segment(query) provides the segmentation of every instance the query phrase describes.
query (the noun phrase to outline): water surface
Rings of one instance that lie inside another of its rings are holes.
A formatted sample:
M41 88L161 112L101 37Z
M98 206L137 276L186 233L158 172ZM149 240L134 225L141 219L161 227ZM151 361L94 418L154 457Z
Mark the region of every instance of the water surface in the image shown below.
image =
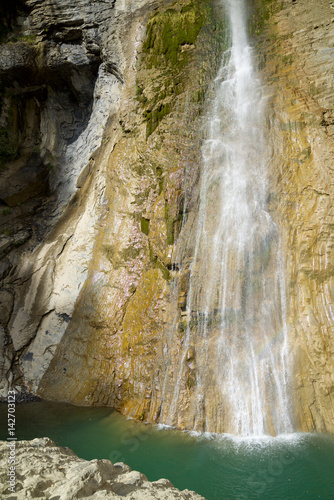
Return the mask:
M247 499L276 500L334 499L334 438L329 436L316 434L293 434L277 438L247 439L227 436L189 434L171 429L149 426L129 420L106 408L80 408L62 404L40 402L16 405L17 439L32 439L36 437L49 437L59 445L68 446L79 456L87 460L106 458L114 461L125 461L131 468L142 471L151 481L165 476L178 488L195 490L209 500L228 500ZM0 406L0 439L6 439L7 404Z

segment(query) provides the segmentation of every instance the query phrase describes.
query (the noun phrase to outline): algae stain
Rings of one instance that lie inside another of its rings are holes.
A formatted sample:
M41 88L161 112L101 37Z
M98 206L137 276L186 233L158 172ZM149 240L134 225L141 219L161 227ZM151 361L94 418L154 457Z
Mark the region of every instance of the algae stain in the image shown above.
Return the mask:
M149 228L150 220L143 217L141 217L141 231L146 235L150 234L149 233Z
M169 271L167 267L164 266L164 265L158 258L154 253L151 247L150 242L149 244L149 256L152 268L161 271L163 278L167 281L171 279L171 276Z
M264 29L266 24L272 16L283 8L283 3L276 0L255 0L254 5L250 19L248 30L249 30L249 35L252 37L261 35Z
M145 66L147 70L160 70L165 67L164 83L163 88L159 88L154 96L149 100L145 94L145 89L138 81L136 85L136 99L147 108L143 112L144 121L147 121L146 134L147 138L154 132L162 119L172 112L174 97L181 92L180 83L183 79L179 76L191 59L198 36L206 19L208 8L205 2L201 1L196 3L191 2L185 5L180 2L175 2L174 7L154 14L148 22L143 47Z

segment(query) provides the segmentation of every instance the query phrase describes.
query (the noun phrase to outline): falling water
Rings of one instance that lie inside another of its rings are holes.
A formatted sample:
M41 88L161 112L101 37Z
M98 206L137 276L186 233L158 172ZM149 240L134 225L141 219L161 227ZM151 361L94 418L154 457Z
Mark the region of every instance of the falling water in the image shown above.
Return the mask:
M266 209L266 162L261 89L252 65L252 52L247 39L245 0L224 0L231 26L231 48L224 54L222 64L215 82L215 96L207 127L207 136L202 149L203 162L194 253L190 268L190 281L187 300L188 322L177 369L174 373L174 388L166 421L172 424L184 397L185 366L193 356L196 364L193 386L193 427L203 430L228 432L244 435L278 434L293 431L289 415L288 388L287 338L285 320L285 292L281 261L279 231ZM195 350L195 354L189 353L189 349Z

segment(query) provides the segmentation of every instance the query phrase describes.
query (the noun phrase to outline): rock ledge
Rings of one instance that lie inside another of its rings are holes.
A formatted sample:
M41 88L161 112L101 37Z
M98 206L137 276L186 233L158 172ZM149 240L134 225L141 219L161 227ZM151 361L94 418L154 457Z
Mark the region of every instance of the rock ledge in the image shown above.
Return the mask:
M97 460L87 461L79 458L68 448L58 447L50 438L37 438L31 441L16 441L16 492L11 494L8 490L7 462L9 449L8 443L0 440L0 498L16 499L39 498L54 500L72 500L80 498L99 500L106 499L110 500L124 498L131 500L177 500L203 500L202 496L188 490L178 491L166 478L151 482L147 480L146 476L137 471L133 471L126 465L122 463L113 464L108 460Z

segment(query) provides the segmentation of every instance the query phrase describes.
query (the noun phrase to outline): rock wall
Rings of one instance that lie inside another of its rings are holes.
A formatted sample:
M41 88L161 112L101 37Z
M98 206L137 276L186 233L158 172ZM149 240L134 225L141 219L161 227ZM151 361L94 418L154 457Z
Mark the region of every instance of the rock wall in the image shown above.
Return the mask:
M2 207L1 218L1 336L1 394L5 395L9 385L35 392L71 319L76 301L88 274L99 218L105 205L105 169L108 156L122 131L119 122L113 118L119 108L124 84L123 71L134 56L134 31L150 9L151 2L66 2L50 0L42 3L37 1L17 2L17 10L1 12L0 76L1 80L0 153L1 169L0 194ZM109 121L113 121L112 137L104 132ZM144 4L146 8L144 13L138 14Z
M2 72L6 85L3 92L4 134L13 129L17 150L5 153L4 164L7 181L26 171L30 152L39 161L38 167L45 173L45 193L30 192L32 170L38 186L42 176L34 164L25 177L29 195L11 204L4 196L4 223L17 219L19 213L30 231L20 250L15 247L16 230L2 238L10 250L7 256L8 269L3 282L3 338L2 395L10 385L51 398L82 404L107 404L137 418L155 420L159 417L165 365L163 332L167 332L171 320L167 310L174 294L175 241L180 230L183 216L191 208L185 205L198 179L202 117L205 95L217 71L224 37L218 3L183 1L172 4L168 1L135 3L123 2L100 3L26 2L26 9L13 19L1 48L5 56ZM13 104L13 88L17 89L21 107L30 105L26 120L12 124L8 110ZM28 117L35 126L29 137L30 150L24 155L24 137L18 130L27 130ZM45 94L39 101L34 92L41 88ZM31 82L31 88L22 90L24 81ZM28 218L28 203L34 206ZM75 121L80 110L82 122Z
M123 130L109 156L106 179L105 210L101 218L89 274L64 338L39 387L38 394L46 398L53 398L81 405L110 405L130 416L149 421L159 421L164 394L166 367L176 360L166 350L166 338L171 330L179 331L178 344L182 344L182 333L177 326L181 312L177 307L177 249L175 243L185 214L191 210L191 206L185 206L185 199L195 204L196 198L189 195L196 185L200 160L200 151L203 98L216 72L224 33L219 27L215 3L179 1L173 4L163 3L148 20L132 62L124 73L125 86L117 119ZM106 134L112 136L114 125L112 121Z
M180 0L88 2L40 1L28 0L9 13L1 13L0 74L1 78L0 153L1 166L0 195L2 205L0 250L2 254L0 301L1 395L5 395L10 385L45 397L81 405L109 405L128 415L146 421L164 420L163 409L170 405L170 371L184 343L185 307L189 276L180 261L189 262L192 256L191 240L197 205L203 122L226 37L224 15L218 2ZM332 48L334 12L330 2L283 0L254 0L250 26L267 103L268 160L271 165L268 192L268 206L281 231L287 288L287 311L293 378L291 390L296 429L333 432L333 262L332 253L333 137ZM188 415L195 380L196 352L192 345L181 371L183 404L176 425L191 428L194 423ZM181 255L180 248L187 248L188 255Z
M334 96L332 83L334 71L333 47L334 35L334 6L329 2L287 0L267 4L263 21L255 27L259 32L259 61L268 101L268 132L270 147L269 153L271 168L269 196L269 205L273 217L281 229L287 288L287 312L293 380L291 389L296 428L305 431L334 431L334 367L333 363L334 337L334 326L333 301L334 296L333 213L333 172L334 164L333 119Z

